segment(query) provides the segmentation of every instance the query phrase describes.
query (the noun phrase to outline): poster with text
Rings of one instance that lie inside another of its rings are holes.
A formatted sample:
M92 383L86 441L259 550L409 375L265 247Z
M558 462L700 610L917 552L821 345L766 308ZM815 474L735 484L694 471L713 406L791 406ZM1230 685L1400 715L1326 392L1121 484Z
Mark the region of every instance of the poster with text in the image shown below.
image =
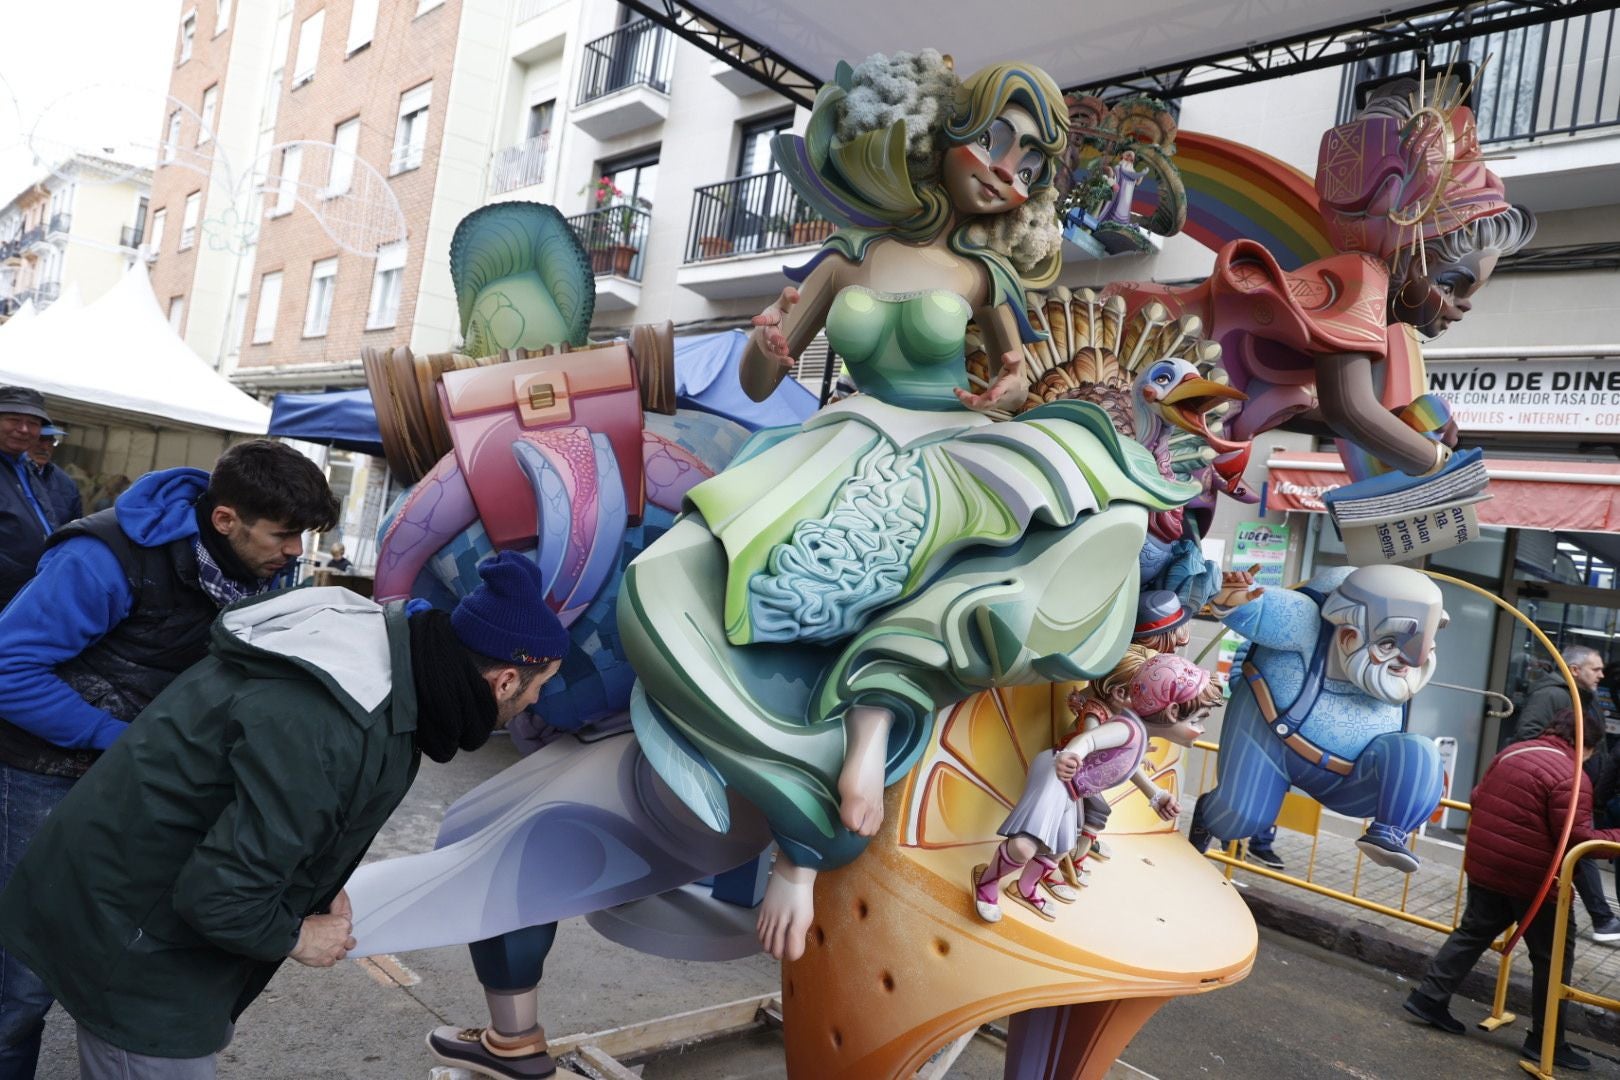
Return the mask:
M1239 571L1258 565L1256 579L1258 584L1269 587L1285 587L1284 571L1288 548L1290 528L1287 524L1271 524L1264 522L1244 522L1237 525L1232 551L1231 569Z

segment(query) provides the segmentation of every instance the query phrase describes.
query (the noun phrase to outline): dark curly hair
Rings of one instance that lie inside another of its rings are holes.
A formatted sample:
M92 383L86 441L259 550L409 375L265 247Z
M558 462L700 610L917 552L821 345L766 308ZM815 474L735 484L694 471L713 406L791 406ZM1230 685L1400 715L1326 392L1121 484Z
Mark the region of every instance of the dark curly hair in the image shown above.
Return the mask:
M1574 713L1572 709L1563 709L1556 713L1548 722L1542 733L1552 735L1575 747ZM1581 751L1586 751L1598 745L1603 735L1604 729L1601 718L1593 715L1591 711L1583 710L1582 737Z
M211 505L229 507L249 525L264 518L301 531L326 532L335 526L340 515L338 502L331 492L324 474L313 462L289 446L266 439L252 439L229 447L219 458L209 479L207 495Z

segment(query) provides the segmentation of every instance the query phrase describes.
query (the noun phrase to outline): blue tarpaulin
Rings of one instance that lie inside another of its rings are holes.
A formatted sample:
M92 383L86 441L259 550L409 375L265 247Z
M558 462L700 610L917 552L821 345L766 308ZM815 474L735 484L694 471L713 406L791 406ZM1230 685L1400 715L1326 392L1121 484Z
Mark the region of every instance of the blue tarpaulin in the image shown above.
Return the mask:
M369 391L362 388L311 394L280 393L274 398L268 434L328 445L380 457L384 454L373 404Z
M765 402L753 402L741 388L738 371L748 335L736 330L679 338L675 341L675 378L678 405L724 416L751 430L801 423L817 410L817 396L792 378L785 379ZM370 392L364 388L313 394L281 393L274 398L268 434L323 444L381 457L384 453Z
M763 402L754 402L741 388L738 371L748 336L743 330L733 330L676 339L675 347L675 375L678 404L725 416L752 430L802 423L817 410L818 399L815 394L793 379L784 379L773 394Z

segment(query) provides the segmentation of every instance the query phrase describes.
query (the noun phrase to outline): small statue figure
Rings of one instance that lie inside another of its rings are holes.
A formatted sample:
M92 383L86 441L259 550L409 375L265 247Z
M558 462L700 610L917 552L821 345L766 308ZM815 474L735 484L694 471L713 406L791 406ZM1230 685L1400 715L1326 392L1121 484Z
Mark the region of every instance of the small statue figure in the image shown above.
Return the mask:
M1171 590L1148 590L1138 597L1137 621L1132 634L1133 645L1159 654L1176 654L1189 643L1192 610ZM1111 815L1110 803L1101 793L1092 793L1082 799L1079 841L1073 851L1060 860L1060 869L1070 885L1079 886L1089 875L1088 860L1107 861L1108 855L1100 839ZM1076 730L1082 733L1090 731L1109 720L1114 713L1127 704L1129 674L1122 678L1111 672L1109 677L1091 682L1085 689L1070 695L1070 706L1076 713Z
M1410 873L1420 862L1407 846L1410 833L1430 816L1442 795L1442 768L1434 740L1405 730L1405 705L1430 681L1436 666L1435 636L1448 622L1439 588L1419 571L1391 565L1326 570L1301 589L1261 589L1249 572L1228 573L1213 603L1226 625L1253 643L1233 686L1222 734L1216 786L1200 798L1199 811L1209 832L1223 841L1249 837L1272 823L1291 784L1338 813L1373 819L1357 844L1372 861Z
M1136 155L1132 149L1125 149L1109 168L1112 193L1111 199L1098 215L1101 224L1111 223L1127 227L1132 225L1131 208L1137 185L1149 175L1148 171L1135 169Z
M1181 810L1173 794L1158 787L1142 767L1150 733L1187 747L1203 734L1202 719L1220 698L1218 689L1212 694L1210 674L1183 657L1153 654L1134 644L1100 689L1104 700L1119 692L1124 681L1128 703L1091 731L1077 731L1061 747L1041 752L1031 764L1023 795L998 831L1006 838L996 849L990 863L974 867L971 888L977 914L988 923L1002 918L998 900L1003 879L1016 874L1005 895L1048 921L1055 919L1047 895L1068 904L1078 898L1078 891L1059 874L1058 858L1075 848L1080 801L1128 779L1142 791L1161 818L1172 821ZM1069 701L1080 724L1086 704L1078 691Z

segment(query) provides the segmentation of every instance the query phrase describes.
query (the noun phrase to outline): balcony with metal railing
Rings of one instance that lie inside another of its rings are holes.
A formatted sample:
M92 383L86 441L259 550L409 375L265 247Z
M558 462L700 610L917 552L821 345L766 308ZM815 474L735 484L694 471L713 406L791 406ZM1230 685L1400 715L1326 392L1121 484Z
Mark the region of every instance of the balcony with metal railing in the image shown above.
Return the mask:
M61 292L61 283L56 281L38 284L33 291L34 302L37 307L44 307L58 299Z
M139 248L144 230L144 223L131 226L125 226L121 228L119 242L121 247L132 249Z
M41 222L25 230L22 234L20 240L21 249L25 251L29 250L40 244L44 243L46 232L45 223Z
M639 301L645 251L652 216L647 209L625 205L614 205L567 218L567 222L588 254L597 277L597 309L608 311L633 309Z
M1543 24L1519 27L1462 40L1455 63L1466 63L1478 76L1471 90L1481 144L1517 143L1620 126L1620 49L1615 46L1620 12L1609 10ZM1347 67L1341 88L1340 123L1354 114L1356 86L1418 68L1420 57L1410 52L1364 60ZM1450 46L1429 64L1452 61Z
M676 277L680 284L714 300L763 295L780 279L783 259L776 253L820 245L836 228L799 198L780 172L772 171L695 188L684 262Z
M51 216L46 235L67 234L71 231L72 214L65 212L58 212Z
M573 120L584 132L601 141L661 122L666 117L675 43L665 30L645 18L629 24L584 46Z
M1479 135L1488 155L1497 154L1490 167L1507 181L1514 201L1540 208L1574 209L1614 204L1620 187L1620 11L1610 9L1545 23L1480 34L1455 45L1456 64L1472 82L1471 99ZM1342 81L1339 114L1342 121L1355 113L1357 86L1419 69L1420 57L1410 52L1348 64ZM1453 46L1444 46L1428 58L1431 73L1452 62ZM1498 5L1513 10L1532 11L1532 4Z
M496 153L491 162L489 194L496 195L541 182L544 174L550 133L542 133Z

